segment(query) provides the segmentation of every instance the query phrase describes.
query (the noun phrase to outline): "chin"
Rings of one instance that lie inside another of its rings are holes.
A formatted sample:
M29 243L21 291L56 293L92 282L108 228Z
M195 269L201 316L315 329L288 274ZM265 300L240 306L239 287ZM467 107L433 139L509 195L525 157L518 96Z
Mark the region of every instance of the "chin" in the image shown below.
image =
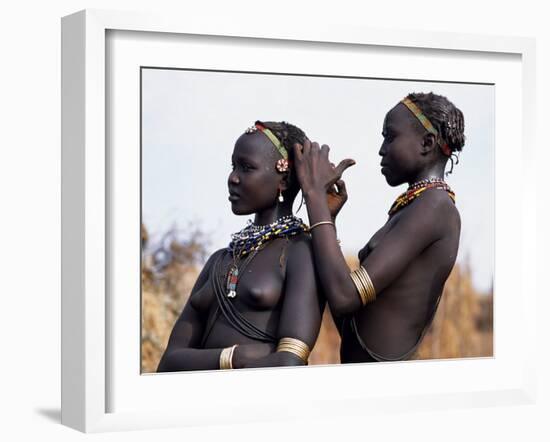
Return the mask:
M234 215L248 215L255 212L253 212L234 204L231 204L231 209Z
M388 185L389 185L392 187L398 186L400 183L397 182L393 177L386 174L384 174L384 177Z
M406 180L392 175L387 173L381 173L385 176L386 181L391 187L395 187L407 182Z
M245 213L243 213L237 208L232 206L231 209L233 214L238 215L242 215Z

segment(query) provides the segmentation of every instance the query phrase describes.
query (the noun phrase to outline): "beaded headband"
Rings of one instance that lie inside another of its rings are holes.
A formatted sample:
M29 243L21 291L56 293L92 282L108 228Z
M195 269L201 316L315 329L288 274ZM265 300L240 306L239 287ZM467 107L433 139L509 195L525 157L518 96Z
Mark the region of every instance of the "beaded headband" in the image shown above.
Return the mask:
M412 102L408 97L400 101L402 102L413 114L419 121L428 132L432 134L437 138L439 138L439 134L437 130L430 121L418 107L415 103ZM440 147L444 154L449 157L451 156L452 152L447 143L441 140Z
M274 135L272 131L260 123L256 121L255 125L248 128L245 133L252 133L258 130L262 132L272 143L283 158L277 161L276 167L279 172L285 172L289 169L288 151L275 135Z

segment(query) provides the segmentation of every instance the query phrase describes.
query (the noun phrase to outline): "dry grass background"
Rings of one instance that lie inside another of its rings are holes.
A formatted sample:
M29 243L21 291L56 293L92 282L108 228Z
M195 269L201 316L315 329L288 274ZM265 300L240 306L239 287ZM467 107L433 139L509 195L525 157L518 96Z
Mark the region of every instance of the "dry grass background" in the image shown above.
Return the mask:
M196 279L205 256L204 238L199 230L189 230L185 240L178 239L173 232L167 232L158 246L151 251L143 254L142 261L142 372L147 373L154 372L165 348L172 328L183 308ZM480 293L473 287L470 269L456 265L447 282L434 320L415 355L414 359L436 359L493 356L493 293ZM340 339L329 311L325 309L319 337L309 359L309 364L328 364L339 363L339 347ZM142 250L146 250L146 246L149 239L146 229L142 225ZM356 257L349 257L348 262L352 268L357 265Z

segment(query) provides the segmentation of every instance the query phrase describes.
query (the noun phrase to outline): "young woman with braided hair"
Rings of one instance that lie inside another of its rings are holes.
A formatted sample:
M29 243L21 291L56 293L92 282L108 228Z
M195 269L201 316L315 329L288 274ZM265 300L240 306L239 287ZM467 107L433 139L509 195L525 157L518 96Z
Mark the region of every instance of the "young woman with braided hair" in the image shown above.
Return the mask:
M410 358L419 344L435 313L446 280L456 260L461 226L460 217L454 203L455 195L444 181L445 168L449 159L454 165L453 156L464 147L464 119L462 113L445 97L431 93L412 93L402 100L387 113L383 125L383 142L379 151L381 158L381 171L390 187L408 183L409 187L390 207L388 220L372 237L358 255L361 267L351 272L337 242L334 220L347 198L345 183L340 179L343 171L355 163L352 159L343 160L336 168L329 162L329 146L308 142L295 145L296 169L307 206L314 250L315 263L320 282L340 332L342 340L340 352L342 362L398 361Z
M208 260L198 278L183 311L174 326L166 349L156 371L204 370L305 364L319 332L324 301L318 296L310 238L304 223L292 213L293 202L299 190L299 185L294 172L292 145L308 140L302 130L288 123L257 122L237 139L232 156L232 171L228 178L229 199L233 213L240 215L254 214L254 221L232 236L232 240L228 247L218 250Z

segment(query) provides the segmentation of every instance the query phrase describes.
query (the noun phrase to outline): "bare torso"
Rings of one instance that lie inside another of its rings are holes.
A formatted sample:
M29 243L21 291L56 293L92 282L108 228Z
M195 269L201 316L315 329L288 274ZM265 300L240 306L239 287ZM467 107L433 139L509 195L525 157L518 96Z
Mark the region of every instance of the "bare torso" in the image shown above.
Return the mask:
M376 301L364 307L354 314L356 328L363 342L372 353L367 355L350 326L350 317L337 319L338 330L343 331L341 354L342 362L358 362L372 360L396 360L405 358L416 345L432 317L447 278L455 262L460 234L460 217L452 201L449 198L441 215L441 221L447 226L443 235L425 248L390 285L377 295ZM365 247L358 255L362 263L379 245L387 234L401 222L412 216L419 217L414 211L414 203L389 218L385 225L371 238ZM391 253L391 249L384 252Z
M219 369L222 349L238 345L232 358L233 368L296 365L303 365L306 361L288 351L276 352L277 342L284 337L297 339L312 348L319 331L324 300L318 295L309 235L301 234L287 238L277 238L269 241L244 268L244 261L239 267L240 272L235 298L226 297L226 278L233 259L224 248L211 256L199 276L188 301L172 330L167 347L156 371L173 371ZM218 290L213 290L213 282L218 280Z
M287 255L291 250L290 243L291 239L279 238L272 241L253 258L240 276L237 288L237 295L231 301L242 315L257 327L267 332L272 336L276 336L280 318L283 297ZM255 340L243 335L232 326L217 308L217 301L210 282L207 282L198 290L194 294L190 301L195 309L199 312L206 322L205 332L207 336L204 342L204 348L216 348L225 347L236 344L258 343ZM232 262L231 256L225 252L219 269L223 269L225 277ZM210 268L209 279L214 277L213 273L216 269Z

